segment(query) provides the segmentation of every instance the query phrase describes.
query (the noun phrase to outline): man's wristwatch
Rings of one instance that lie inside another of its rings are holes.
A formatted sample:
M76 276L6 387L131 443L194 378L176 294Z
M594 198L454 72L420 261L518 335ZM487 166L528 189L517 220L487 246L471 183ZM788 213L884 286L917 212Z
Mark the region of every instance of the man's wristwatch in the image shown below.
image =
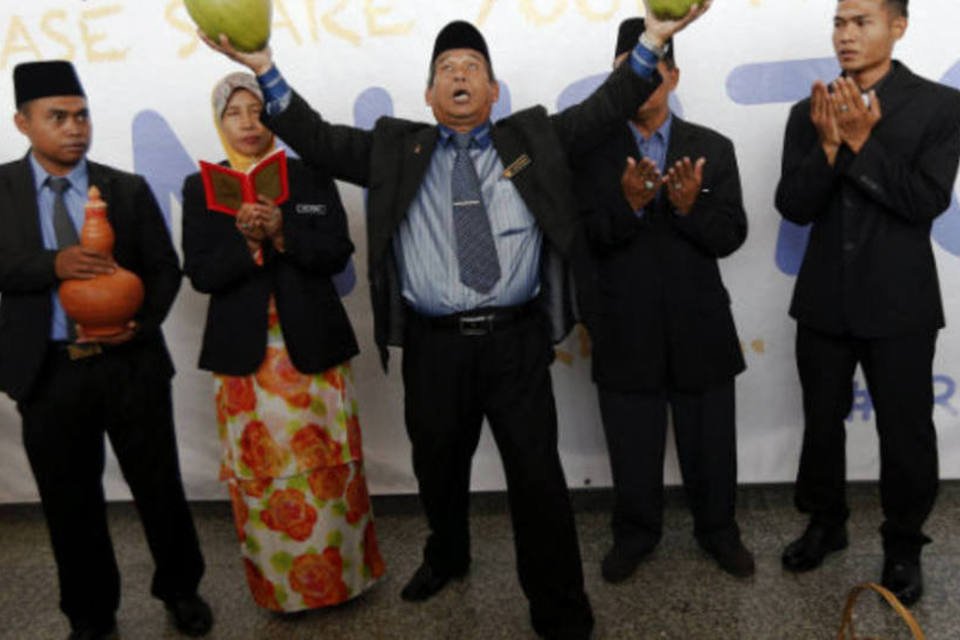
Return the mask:
M646 31L640 33L639 42L646 48L652 52L658 59L663 59L667 52L669 47L669 42L662 45L656 45L648 35Z

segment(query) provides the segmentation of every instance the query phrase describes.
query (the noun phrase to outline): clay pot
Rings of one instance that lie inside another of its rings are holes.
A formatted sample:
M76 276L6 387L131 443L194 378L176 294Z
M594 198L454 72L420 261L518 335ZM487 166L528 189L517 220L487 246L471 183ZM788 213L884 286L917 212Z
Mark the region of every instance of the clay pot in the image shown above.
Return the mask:
M141 279L135 274L117 265L116 270L110 275L99 275L91 279L77 279L64 281L59 288L60 301L68 316L77 323L79 335L91 338L104 337L121 333L143 304L144 288ZM107 218L107 207L96 186L91 186L88 192L88 201L85 208L85 221L80 234L80 244L85 248L112 257L115 239L114 232Z

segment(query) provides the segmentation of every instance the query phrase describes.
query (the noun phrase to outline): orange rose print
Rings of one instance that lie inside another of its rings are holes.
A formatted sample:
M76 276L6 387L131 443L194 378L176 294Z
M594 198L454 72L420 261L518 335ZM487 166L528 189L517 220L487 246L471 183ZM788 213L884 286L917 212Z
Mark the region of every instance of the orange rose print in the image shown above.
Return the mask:
M346 494L347 512L345 518L349 524L355 524L370 510L370 501L362 469L358 468L356 473L346 488Z
M313 493L319 500L329 500L339 498L344 492L349 474L349 467L345 465L340 466L321 468L316 469L308 478L308 482Z
M245 526L248 520L249 514L249 510L241 495L236 483L231 483L228 483L233 510L234 521L238 537L241 543L245 542L246 538Z
M311 423L298 430L295 435L291 438L290 445L296 459L299 471L305 471L321 467L334 466L342 464L342 447L340 443L333 440L329 434L317 424Z
M224 415L222 422L226 421L226 416L235 416L243 412L254 411L257 401L252 380L247 377L221 376L222 384L217 397L218 413L218 421Z
M273 493L268 500L268 506L260 514L260 519L268 528L285 533L291 538L301 542L310 537L318 518L316 510L306 502L304 494L300 491L295 489L281 489Z
M379 551L373 521L369 521L366 526L364 532L364 565L369 568L371 576L375 578L379 577L385 572L385 564Z
M251 497L261 498L272 483L272 478L260 478L253 480L238 480L239 484L242 489L244 494Z
M302 595L306 605L312 607L328 606L340 603L349 598L349 591L342 579L343 561L338 548L328 546L321 554L309 553L296 557L288 574L288 578L291 588Z
M259 385L270 393L281 396L290 404L302 408L310 407L311 398L308 392L312 378L299 372L294 366L290 360L285 349L272 347L268 347L265 358L255 375Z
M278 476L286 465L287 455L274 439L266 425L261 421L251 421L246 426L241 436L241 461L250 469L254 476L260 478Z
M244 558L245 571L248 584L256 603L260 606L267 609L277 611L283 610L276 598L274 585L265 577L261 571L251 560Z
M362 440L358 416L354 415L346 419L346 427L350 453L353 459L358 460L362 460Z
M322 375L325 381L332 387L339 391L343 391L345 387L345 382L338 366L337 367L324 371Z

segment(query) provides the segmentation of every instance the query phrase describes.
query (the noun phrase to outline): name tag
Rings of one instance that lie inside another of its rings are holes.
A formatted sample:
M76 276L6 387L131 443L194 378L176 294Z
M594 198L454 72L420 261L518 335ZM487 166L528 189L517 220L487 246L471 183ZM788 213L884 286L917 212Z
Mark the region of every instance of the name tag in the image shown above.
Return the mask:
M503 171L502 176L507 179L511 179L532 164L532 160L528 155L524 153L515 160Z
M295 210L297 214L314 215L327 215L327 205L323 204L311 204L299 203L295 205Z

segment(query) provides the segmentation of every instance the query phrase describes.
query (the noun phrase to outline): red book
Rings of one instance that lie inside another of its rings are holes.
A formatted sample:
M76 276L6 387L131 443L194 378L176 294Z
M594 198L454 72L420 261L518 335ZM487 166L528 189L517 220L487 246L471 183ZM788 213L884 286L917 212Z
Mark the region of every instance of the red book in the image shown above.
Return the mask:
M243 172L221 165L200 160L200 170L205 192L207 209L217 211L235 216L243 203L253 203L258 201L257 196L262 195L278 205L289 199L289 190L286 155L283 149L278 149L262 159L247 171Z

